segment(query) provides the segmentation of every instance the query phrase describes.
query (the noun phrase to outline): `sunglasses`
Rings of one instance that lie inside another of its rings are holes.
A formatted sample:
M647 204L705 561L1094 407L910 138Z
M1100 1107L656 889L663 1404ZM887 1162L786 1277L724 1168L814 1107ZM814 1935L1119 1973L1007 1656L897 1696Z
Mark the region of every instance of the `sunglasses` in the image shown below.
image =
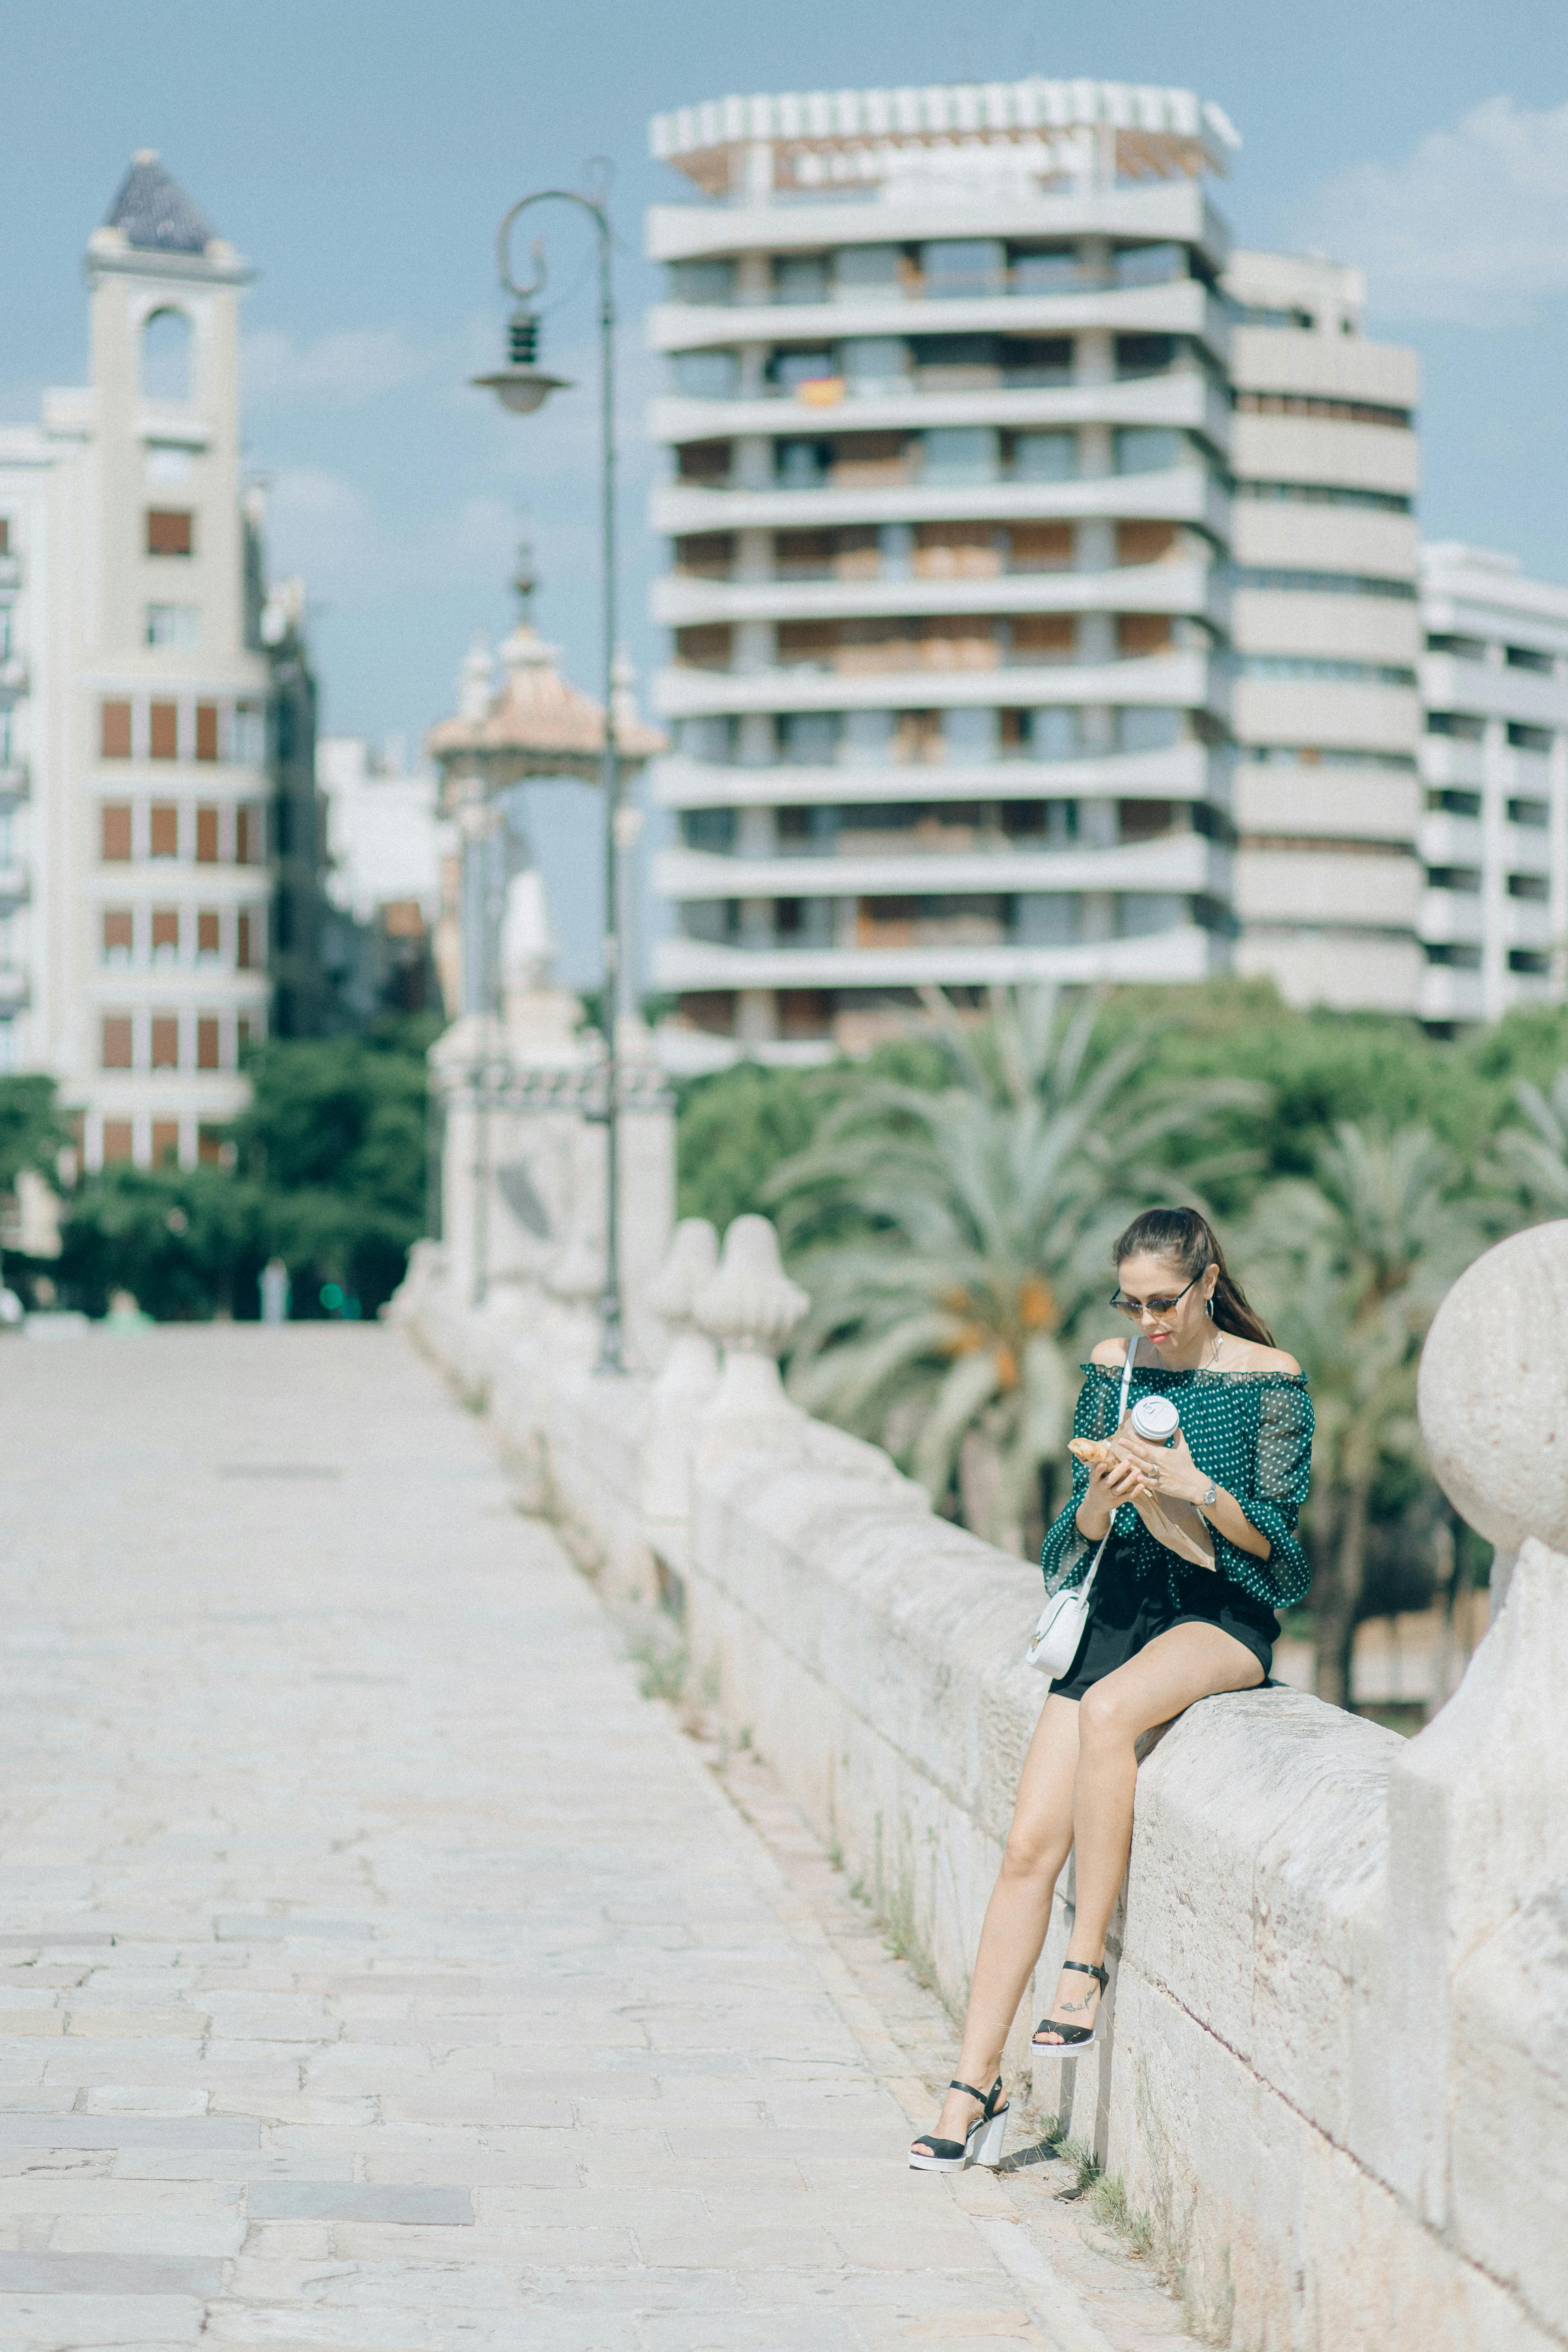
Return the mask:
M1128 1297L1119 1290L1108 1303L1119 1312L1134 1319L1142 1319L1145 1315L1163 1316L1173 1310L1203 1276L1194 1278L1182 1291L1171 1296L1153 1297L1142 1301Z

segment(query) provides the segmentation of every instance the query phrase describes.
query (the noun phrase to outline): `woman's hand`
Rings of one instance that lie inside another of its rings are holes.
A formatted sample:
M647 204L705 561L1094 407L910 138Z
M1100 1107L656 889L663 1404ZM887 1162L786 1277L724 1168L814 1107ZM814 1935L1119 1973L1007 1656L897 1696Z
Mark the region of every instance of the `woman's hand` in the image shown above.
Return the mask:
M1200 1507L1211 1483L1207 1474L1198 1469L1194 1462L1184 1433L1179 1428L1170 1446L1158 1446L1140 1437L1127 1425L1118 1433L1114 1443L1160 1499L1179 1501Z
M1115 1510L1123 1503L1133 1503L1152 1490L1142 1465L1125 1457L1118 1439L1114 1453L1092 1465L1089 1485L1075 1516L1080 1533L1096 1542L1109 1530Z

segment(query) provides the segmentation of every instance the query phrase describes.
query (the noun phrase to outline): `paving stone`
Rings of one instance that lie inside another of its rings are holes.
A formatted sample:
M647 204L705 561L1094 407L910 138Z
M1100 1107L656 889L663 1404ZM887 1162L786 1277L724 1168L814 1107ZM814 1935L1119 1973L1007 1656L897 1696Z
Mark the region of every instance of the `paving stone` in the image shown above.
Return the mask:
M9 1487L0 1624L7 1702L0 1748L0 2352L170 2352L181 2346L364 2352L880 2352L883 2346L1018 2343L1060 2352L1041 2277L1093 2319L1110 2352L1166 2352L1180 2317L1149 2278L1056 2202L1062 2166L956 2183L910 2175L902 2147L951 2069L951 2024L911 1980L763 1768L686 1738L668 1709L643 1698L609 1622L546 1528L518 1517L486 1434L392 1331L301 1326L158 1329L130 1357L92 1335L64 1370L0 1350ZM223 1468L291 1462L333 1467L330 1479L222 1477ZM1026 2233L1037 2268L1007 2258Z
M473 2221L472 2200L467 2188L359 2182L337 2183L295 2179L256 2182L247 2199L248 2212L256 2220L309 2219L469 2227Z

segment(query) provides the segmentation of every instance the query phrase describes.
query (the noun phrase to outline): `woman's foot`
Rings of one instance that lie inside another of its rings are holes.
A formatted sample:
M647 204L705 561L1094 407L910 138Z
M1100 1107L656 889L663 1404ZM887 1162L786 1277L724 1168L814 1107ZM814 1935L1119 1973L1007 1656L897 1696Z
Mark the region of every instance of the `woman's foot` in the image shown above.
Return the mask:
M975 2161L994 2163L1000 2153L1000 2127L1007 2112L1007 2103L1000 2098L1002 2087L999 2078L987 2100L977 2096L971 2086L955 2082L950 2085L936 2126L912 2142L910 2160L915 2168L960 2169L977 2126L988 2116L996 2143L994 2153L988 2147L976 2156Z
M1036 2030L1032 2047L1047 2053L1080 2047L1095 2039L1107 1973L1102 1965L1068 1958L1063 1965L1051 2011Z

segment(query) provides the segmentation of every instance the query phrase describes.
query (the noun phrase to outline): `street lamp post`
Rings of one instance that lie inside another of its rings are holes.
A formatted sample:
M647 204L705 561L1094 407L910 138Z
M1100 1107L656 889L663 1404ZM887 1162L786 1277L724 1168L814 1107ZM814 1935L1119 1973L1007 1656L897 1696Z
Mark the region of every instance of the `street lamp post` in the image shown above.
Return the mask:
M597 249L600 328L601 514L604 725L601 782L605 803L604 1064L606 1157L605 1277L600 1302L599 1371L624 1373L620 1259L619 1072L618 1028L623 999L621 884L620 772L615 715L616 636L612 226L604 205L574 191L549 189L528 195L508 210L498 231L497 254L500 284L519 303L509 322L509 365L473 383L494 392L504 408L516 415L535 414L553 390L572 387L538 369L538 318L527 306L544 285L542 240L531 248L535 275L531 284L520 288L511 275L510 252L512 229L523 212L546 202L564 202L587 214L595 226Z

